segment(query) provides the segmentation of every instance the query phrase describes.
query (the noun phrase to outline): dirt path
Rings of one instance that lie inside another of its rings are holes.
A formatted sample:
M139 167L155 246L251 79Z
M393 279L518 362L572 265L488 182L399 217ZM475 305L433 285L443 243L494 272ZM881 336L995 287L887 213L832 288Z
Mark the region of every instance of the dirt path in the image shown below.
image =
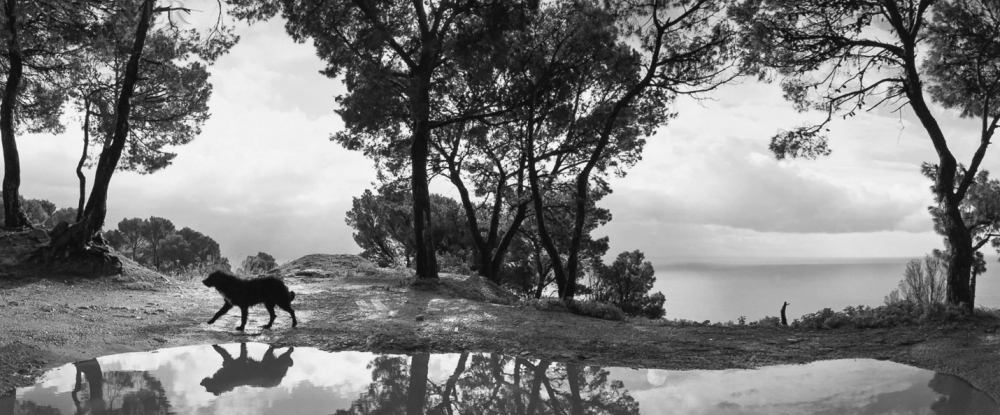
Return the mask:
M597 320L560 312L539 311L534 308L494 304L462 297L482 298L496 295L474 278L451 277L446 287L435 291L414 290L400 273L380 270L354 256L311 255L283 266L278 272L297 295L294 304L299 321L298 329L291 329L288 316L279 310L273 330L260 330L268 314L261 308L252 309L246 333L235 332L240 313L233 311L210 327L206 322L222 303L219 296L196 281L168 281L151 273L97 280L29 276L0 278L0 395L31 383L42 371L65 363L110 354L196 344L249 341L282 345L310 346L330 351L359 350L382 352L457 352L463 350L504 353L589 364L670 369L732 369L840 358L870 358L885 359L961 376L995 398L1000 397L1000 334L987 332L993 323L858 330L854 329L822 330L740 326L666 327Z

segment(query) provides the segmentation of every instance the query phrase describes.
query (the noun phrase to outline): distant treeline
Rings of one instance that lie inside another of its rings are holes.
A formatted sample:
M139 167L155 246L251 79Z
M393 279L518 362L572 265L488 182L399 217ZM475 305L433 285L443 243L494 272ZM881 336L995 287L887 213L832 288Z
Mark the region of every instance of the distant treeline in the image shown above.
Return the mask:
M19 199L25 215L29 222L35 225L49 228L53 227L61 221L66 221L73 224L77 218L77 208L57 208L55 204L47 200L41 199L26 199L21 195ZM0 210L0 223L2 223L5 217L4 212ZM0 197L0 203L2 203L2 197Z
M153 216L147 219L138 218L124 219L117 224L117 228L104 231L102 235L107 243L116 250L125 254L138 263L164 271L177 271L205 265L217 265L228 270L230 266L228 259L221 256L219 244L210 237L188 227L177 230L174 224L168 219Z

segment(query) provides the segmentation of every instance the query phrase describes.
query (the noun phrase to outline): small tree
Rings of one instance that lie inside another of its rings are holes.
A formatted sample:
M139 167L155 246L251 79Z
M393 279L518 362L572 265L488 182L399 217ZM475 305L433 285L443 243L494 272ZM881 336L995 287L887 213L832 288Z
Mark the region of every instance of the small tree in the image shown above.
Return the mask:
M123 247L131 252L131 259L135 261L139 249L143 247L145 240L143 236L144 220L140 218L133 218L131 219L124 219L117 224L117 227L123 242Z
M175 226L170 220L153 216L144 222L141 228L141 235L148 242L151 249L152 257L152 263L155 268L159 269L160 265L159 248L160 243L175 231Z
M386 185L381 187L378 194L366 189L360 198L354 198L352 210L346 213L346 223L357 231L353 235L355 241L363 250L361 256L377 263L382 266L395 265L411 266L411 259L417 250L412 227L413 222L410 196L408 192L397 186ZM431 240L435 249L443 254L447 254L453 268L465 269L460 263L466 262L472 247L471 239L465 215L460 204L454 200L437 194L431 194L432 219L439 224L431 233Z
M75 222L77 217L77 208L67 207L69 208L60 208L54 211L43 224L46 227L51 228L59 223L64 221L71 224Z
M653 286L656 280L651 262L645 260L644 254L638 250L630 252L622 252L611 265L607 266L600 262L594 262L594 271L596 278L592 285L594 298L599 301L604 301L614 304L620 308L627 314L635 316L641 315L650 318L661 318L665 313L663 306L666 297L660 292L649 295L649 291Z
M264 273L278 267L274 257L264 252L260 252L254 256L248 256L241 264L241 268L244 273L250 275Z
M924 305L929 304L943 303L945 299L946 287L946 263L936 256L926 255L923 260L913 259L908 262L904 271L904 279L900 281L898 288L893 290L885 300L887 304L903 301Z

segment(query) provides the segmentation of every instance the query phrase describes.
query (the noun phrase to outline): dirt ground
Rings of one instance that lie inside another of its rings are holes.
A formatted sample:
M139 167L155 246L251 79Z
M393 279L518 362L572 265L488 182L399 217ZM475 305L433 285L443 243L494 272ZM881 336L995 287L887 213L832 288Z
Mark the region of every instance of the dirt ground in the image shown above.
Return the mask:
M356 255L310 255L284 265L272 273L282 276L296 295L294 304L300 325L292 330L288 316L279 310L273 330L260 330L268 315L263 308L252 309L246 333L236 331L240 314L234 310L211 326L205 323L223 303L219 296L196 280L175 280L129 265L124 276L98 279L54 276L25 271L6 271L0 278L0 397L17 387L30 385L43 371L69 362L112 354L196 344L249 341L279 345L311 346L330 351L357 350L392 353L482 351L597 365L675 369L734 369L845 358L871 358L889 360L963 377L996 399L1000 396L1000 338L994 320L936 326L871 329L820 330L745 326L657 326L598 320L562 312L540 311L533 307L488 303L500 295L476 277L444 276L446 283L436 289L414 289L400 271L380 270Z

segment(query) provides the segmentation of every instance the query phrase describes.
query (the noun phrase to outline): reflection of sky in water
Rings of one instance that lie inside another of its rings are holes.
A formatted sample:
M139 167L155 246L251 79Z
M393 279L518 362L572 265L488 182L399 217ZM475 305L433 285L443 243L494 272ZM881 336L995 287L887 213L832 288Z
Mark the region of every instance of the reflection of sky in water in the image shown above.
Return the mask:
M149 353L132 353L98 358L106 407L119 414L128 399L145 400L144 413L151 413L149 402L167 402L170 412L178 414L309 414L364 413L379 406L391 413L402 413L412 391L409 380L424 373L408 365L426 361L427 388L420 403L428 411L452 404L456 412L529 413L534 404L535 413L570 413L581 409L589 413L635 413L635 402L641 414L998 414L1000 410L989 397L957 378L899 364L870 360L846 360L771 367L754 370L698 371L637 370L621 368L575 370L561 364L483 354L435 354L424 360L403 356L379 357L371 353L355 352L329 353L310 348L270 348L266 345L249 343L242 360L240 344L171 348ZM77 366L70 364L49 371L36 386L17 390L15 399L0 399L0 414L77 414L73 391L78 384ZM96 408L87 404L89 383L82 374L77 399L83 409ZM460 376L448 382L456 371ZM515 366L521 369L515 378ZM224 367L224 353L229 359Z

